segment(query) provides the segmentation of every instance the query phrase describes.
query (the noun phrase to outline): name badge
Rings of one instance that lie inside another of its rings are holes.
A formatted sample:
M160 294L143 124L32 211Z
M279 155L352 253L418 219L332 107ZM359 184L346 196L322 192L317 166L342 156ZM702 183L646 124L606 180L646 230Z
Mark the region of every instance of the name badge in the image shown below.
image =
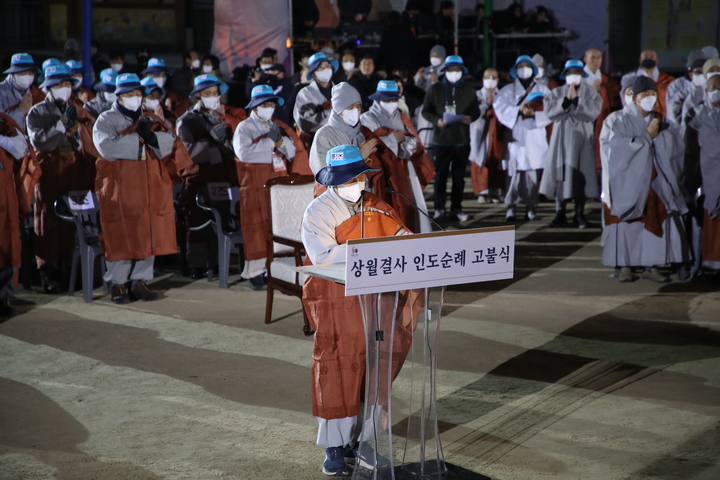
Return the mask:
M144 161L147 159L146 155L146 151L144 143L141 148L140 160L143 161Z
M230 201L230 196L229 192L230 188L230 184L227 182L212 182L208 183L208 187L210 199L214 201Z
M279 172L286 171L286 167L284 162L283 160L283 156L275 153L273 155L273 167L275 172Z
M95 207L91 191L87 190L80 191L68 191L68 202L71 210L75 211L88 210L94 209Z

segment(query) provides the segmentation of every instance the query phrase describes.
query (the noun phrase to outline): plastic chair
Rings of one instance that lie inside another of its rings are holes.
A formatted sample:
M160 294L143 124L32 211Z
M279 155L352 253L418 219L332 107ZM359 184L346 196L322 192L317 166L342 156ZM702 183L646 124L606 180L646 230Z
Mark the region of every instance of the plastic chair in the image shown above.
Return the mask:
M218 238L218 248L219 288L229 288L229 271L230 251L233 245L243 244L243 238L240 226L240 221L237 208L239 199L239 187L230 187L229 183L218 182L202 186L196 195L196 202L199 207L212 213L215 220L209 220ZM205 228L208 223L195 227L190 227L193 231ZM212 277L211 270L208 275L210 281ZM241 260L243 253L240 249Z
M312 175L293 174L283 177L276 177L267 181L265 185L268 207L266 268L267 272L267 294L265 324L271 324L274 290L278 290L282 293L302 298L303 284L307 276L293 271L292 267L304 265L305 252L301 238L300 227L306 208L314 198L315 181ZM304 307L303 309L304 322L303 331L306 336L314 333L310 325Z
M69 290L68 295L74 296L78 264L81 268L83 297L84 302L93 302L93 287L95 258L102 255L102 249L99 239L100 228L99 219L99 207L97 198L93 192L89 190L71 191L65 195L61 195L55 202L54 206L56 215L62 219L74 223L76 227L76 238L77 244L73 253ZM100 265L103 276L106 270L105 260L101 257ZM107 292L109 290L107 282L103 281L103 291Z

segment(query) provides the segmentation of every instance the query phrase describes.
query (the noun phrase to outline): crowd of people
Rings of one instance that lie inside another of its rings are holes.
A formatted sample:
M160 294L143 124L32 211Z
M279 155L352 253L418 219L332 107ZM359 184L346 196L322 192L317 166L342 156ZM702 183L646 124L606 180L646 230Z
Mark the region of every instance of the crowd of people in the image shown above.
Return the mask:
M507 73L486 67L480 79L472 78L462 58L437 45L428 52L428 66L411 73L405 67L378 73L373 58L325 49L300 59L301 71L290 77L272 49L263 52L247 83L248 102L241 107L227 105L228 85L219 78L217 58L187 51L183 67L172 73L163 60L139 49L137 66L127 66L121 53L111 53L106 66L94 55L97 78L91 91L80 85L85 74L81 62L47 59L40 69L28 53L13 54L0 94L0 316L10 315L20 267L39 269L44 293L59 293L66 280L62 273L75 248L75 227L55 215L55 200L71 192L83 202L90 197L77 192L94 192L99 206L100 236L111 300L118 304L159 298L150 287L156 256L177 253L177 218L181 218L190 277L202 279L218 260L208 214L195 203L196 194L211 182L240 187L239 211L245 260L240 272L253 290L265 290L266 222L268 213L262 187L268 179L293 173L315 175L317 197L299 220L309 263L343 262L345 240L363 235L393 235L432 231L430 220L467 222L471 217L462 209L468 170L478 203L506 203L505 220L515 222L524 204L524 219L538 221L536 208L543 195L554 200L556 213L549 226L587 228L586 201L602 200L602 264L615 268L620 282L642 278L661 283L670 281L662 267L682 267L689 276L720 269L720 59L714 46L691 52L684 77L674 78L659 70L655 51L642 51L637 69L617 81L602 73L602 53L590 48L582 59L569 59L556 77L548 71L542 55L520 55ZM303 302L316 334L312 409L319 420L318 444L327 447L322 471L332 476L347 473L346 461L357 455L355 430L361 374L328 353L356 347L363 334L346 316L359 311L332 282L313 280L307 284ZM35 257L22 256L21 227L30 217ZM432 212L427 208L424 189L433 183ZM377 218L366 232L357 217ZM337 387L348 374L356 388ZM452 182L448 209L447 177ZM350 324L357 330L344 337Z

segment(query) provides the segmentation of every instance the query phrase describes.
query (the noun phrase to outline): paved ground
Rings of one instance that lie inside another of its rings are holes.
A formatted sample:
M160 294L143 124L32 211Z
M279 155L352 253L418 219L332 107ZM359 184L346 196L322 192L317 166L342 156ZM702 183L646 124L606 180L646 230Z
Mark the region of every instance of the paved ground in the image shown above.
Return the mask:
M720 478L720 285L704 282L656 284L641 280L620 285L600 263L599 228L551 230L545 227L552 215L550 203L541 205L541 222L518 222L516 274L514 280L451 288L446 297L438 379L440 423L447 461L501 480L540 479L691 479L716 480ZM310 412L309 370L312 340L302 335L299 300L277 295L273 325L263 324L265 296L236 281L225 292L205 281L191 281L171 272L155 280L163 298L155 303L115 306L98 289L95 303L84 304L81 298L22 292L16 304L22 314L0 325L0 479L319 479L322 449L314 444L316 423ZM503 206L466 202L475 219L462 226L489 226L503 223ZM588 204L591 220L599 221L598 204Z

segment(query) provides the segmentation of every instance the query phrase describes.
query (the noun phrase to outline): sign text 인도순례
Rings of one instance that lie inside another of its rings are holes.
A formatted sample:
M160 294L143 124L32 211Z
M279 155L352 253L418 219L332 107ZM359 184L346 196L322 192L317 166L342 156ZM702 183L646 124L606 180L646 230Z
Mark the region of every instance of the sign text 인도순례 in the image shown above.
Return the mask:
M345 283L345 296L430 287L472 283L513 278L515 227L508 226L400 236L349 240L347 244Z

